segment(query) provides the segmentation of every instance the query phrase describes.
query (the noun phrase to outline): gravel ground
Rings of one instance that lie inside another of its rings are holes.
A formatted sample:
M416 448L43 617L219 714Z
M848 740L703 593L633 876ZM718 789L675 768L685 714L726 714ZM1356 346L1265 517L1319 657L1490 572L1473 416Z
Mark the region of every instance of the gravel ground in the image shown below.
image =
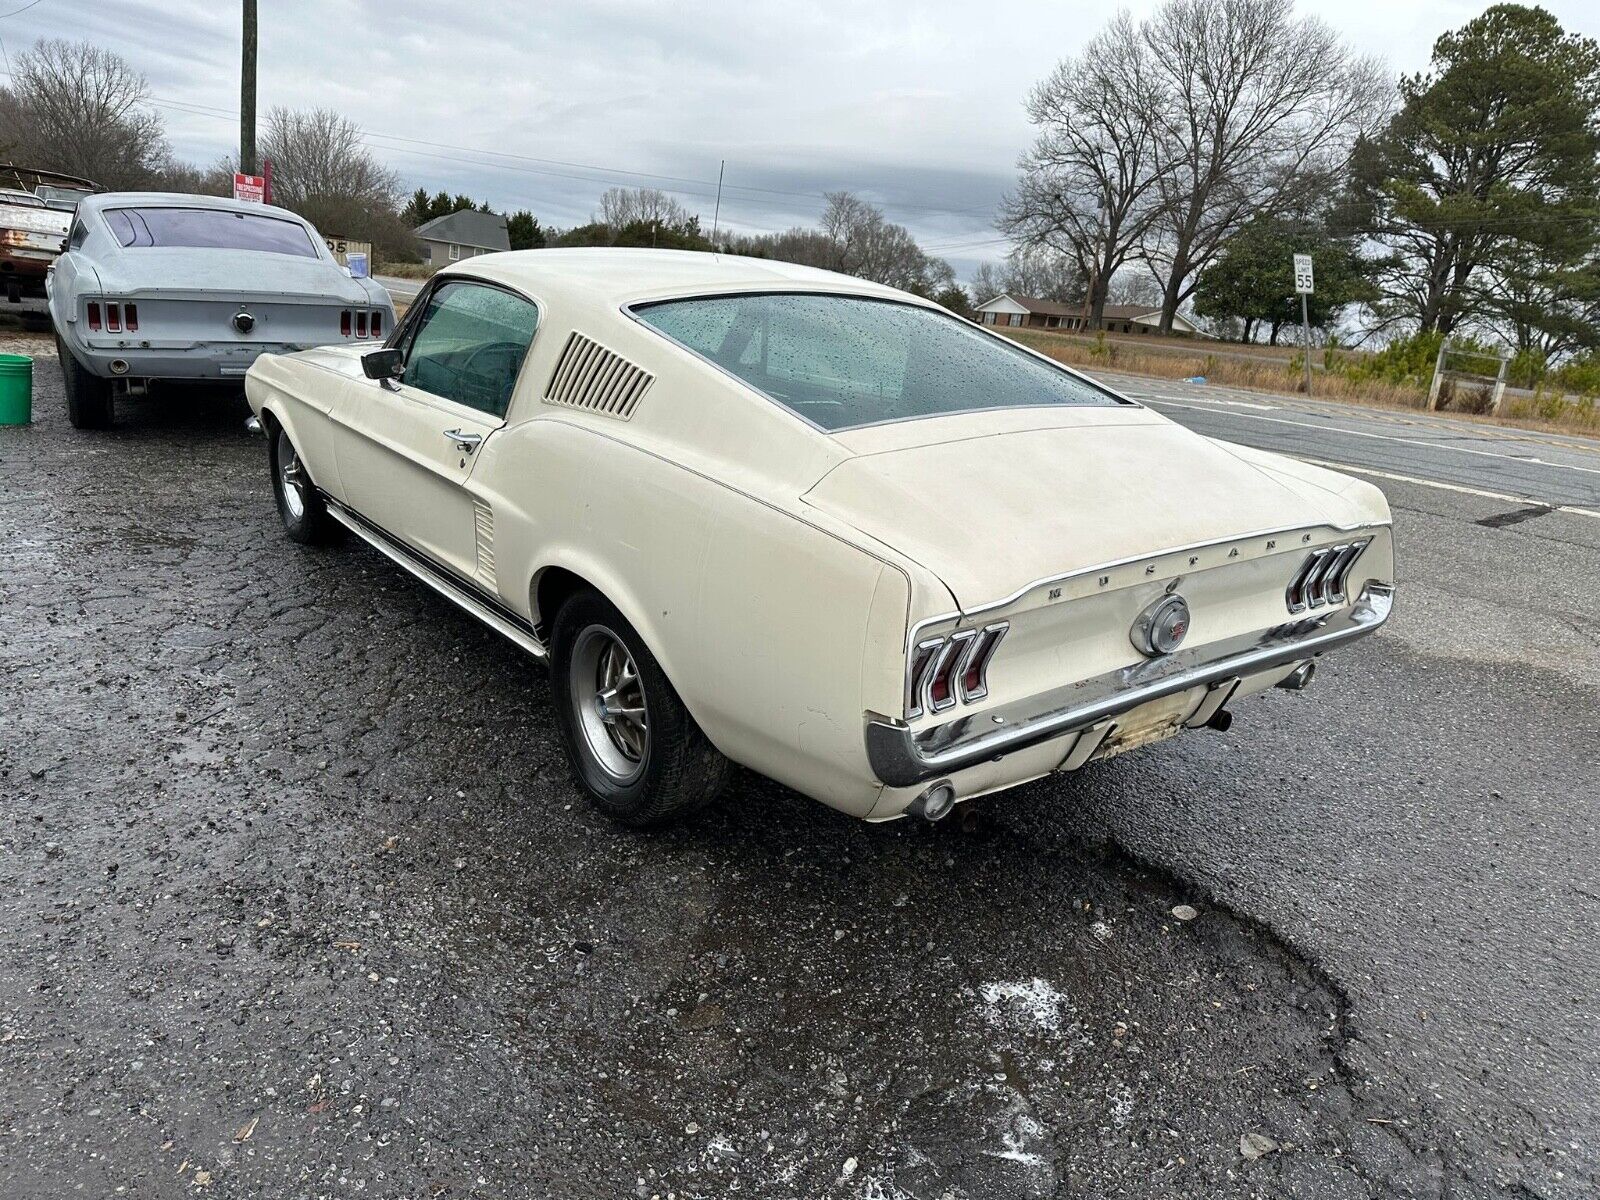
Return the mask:
M1361 971L1387 989L1415 950L1403 903L1363 960L1359 923L1385 908L1384 894L1352 895L1337 866L1361 863L1369 827L1331 822L1300 843L1308 792L1372 786L1425 799L1446 755L1383 742L1370 715L1392 687L1423 705L1405 735L1440 715L1433 689L1482 685L1472 661L1441 677L1404 637L1366 642L1304 697L1270 696L1228 735L1204 733L972 807L973 820L866 827L750 776L693 825L643 837L590 814L564 771L541 669L358 543L308 552L278 534L261 443L243 434L240 399L190 394L124 406L110 434L77 434L66 425L54 363L39 362L34 427L0 431L0 1191L8 1197L104 1196L1045 1197L1592 1195L1593 1145L1546 1156L1557 1131L1594 1129L1581 1105L1561 1127L1532 1107L1520 1131L1460 1122L1454 1100L1491 1108L1516 1060L1467 1091L1429 1092L1413 1075L1417 1020L1366 1008ZM1581 1005L1542 1035L1553 1054L1588 1029ZM1588 729L1582 700L1575 716L1551 737Z

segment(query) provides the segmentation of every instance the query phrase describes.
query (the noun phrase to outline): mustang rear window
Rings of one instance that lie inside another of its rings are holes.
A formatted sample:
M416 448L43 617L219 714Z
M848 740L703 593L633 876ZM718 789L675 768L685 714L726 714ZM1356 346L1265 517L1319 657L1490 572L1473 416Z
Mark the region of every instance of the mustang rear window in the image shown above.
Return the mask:
M823 429L833 431L872 423L978 410L1033 406L1113 406L1122 402L1093 385L936 310L888 301L813 292L709 297L661 302L634 307L635 316Z
M249 250L316 258L319 254L304 225L279 218L224 210L152 207L108 209L104 215L113 233L123 247L174 247Z

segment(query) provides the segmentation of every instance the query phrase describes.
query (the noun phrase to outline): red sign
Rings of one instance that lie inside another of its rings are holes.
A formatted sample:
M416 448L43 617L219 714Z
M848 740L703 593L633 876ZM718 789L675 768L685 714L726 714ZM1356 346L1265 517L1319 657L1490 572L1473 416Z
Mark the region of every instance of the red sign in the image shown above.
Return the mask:
M265 176L251 175L235 172L233 178L233 195L235 199L249 202L264 203L266 182Z

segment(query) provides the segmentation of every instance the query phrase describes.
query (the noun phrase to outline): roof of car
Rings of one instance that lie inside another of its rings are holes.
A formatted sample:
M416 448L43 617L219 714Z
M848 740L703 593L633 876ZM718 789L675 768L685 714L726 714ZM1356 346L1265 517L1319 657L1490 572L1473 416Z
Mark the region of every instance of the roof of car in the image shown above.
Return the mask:
M229 211L271 216L303 223L303 218L288 210L275 206L223 197L193 194L150 192L105 192L87 196L78 204L81 213L131 207L156 208L181 208Z
M707 252L624 248L559 248L498 253L473 257L445 269L440 275L479 275L540 296L576 298L618 304L677 296L724 292L789 290L843 292L889 299L915 299L895 289L852 276L781 261Z

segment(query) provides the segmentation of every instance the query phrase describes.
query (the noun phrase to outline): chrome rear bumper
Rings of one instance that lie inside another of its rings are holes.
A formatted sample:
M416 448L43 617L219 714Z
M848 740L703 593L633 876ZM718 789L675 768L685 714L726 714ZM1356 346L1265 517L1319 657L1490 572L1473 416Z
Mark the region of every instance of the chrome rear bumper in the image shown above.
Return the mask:
M1088 729L1155 700L1203 686L1212 686L1302 661L1372 633L1390 617L1394 593L1392 585L1369 584L1350 607L1245 636L1139 663L1105 675L914 733L903 720L869 712L866 722L866 752L876 778L888 786L906 787L984 763L1054 738Z

